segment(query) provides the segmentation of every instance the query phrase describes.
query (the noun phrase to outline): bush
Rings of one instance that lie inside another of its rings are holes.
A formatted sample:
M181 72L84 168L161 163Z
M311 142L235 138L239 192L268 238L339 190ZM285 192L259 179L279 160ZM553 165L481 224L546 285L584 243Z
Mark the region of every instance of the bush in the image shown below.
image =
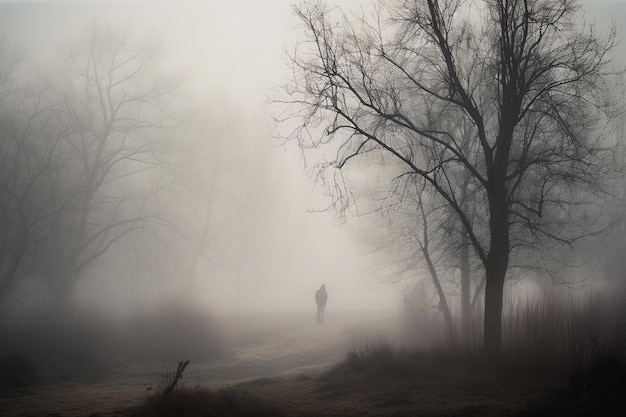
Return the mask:
M0 390L19 388L31 385L37 381L37 376L33 364L25 356L14 353L9 353L0 357Z

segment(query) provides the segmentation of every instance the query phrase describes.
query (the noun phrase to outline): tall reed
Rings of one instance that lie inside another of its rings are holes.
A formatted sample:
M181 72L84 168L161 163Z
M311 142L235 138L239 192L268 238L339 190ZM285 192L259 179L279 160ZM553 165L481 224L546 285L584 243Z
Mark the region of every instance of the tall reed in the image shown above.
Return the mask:
M555 290L517 298L514 294L506 299L503 314L501 365L512 371L530 372L534 375L568 381L571 390L578 395L612 381L626 382L626 290L616 289L582 293L559 291ZM406 326L411 335L413 348L433 350L445 349L462 352L476 351L480 346L482 322L480 315L474 316L468 333L459 332L463 336L452 344L442 331L442 322L436 314L415 309L405 309ZM455 324L460 327L460 320Z

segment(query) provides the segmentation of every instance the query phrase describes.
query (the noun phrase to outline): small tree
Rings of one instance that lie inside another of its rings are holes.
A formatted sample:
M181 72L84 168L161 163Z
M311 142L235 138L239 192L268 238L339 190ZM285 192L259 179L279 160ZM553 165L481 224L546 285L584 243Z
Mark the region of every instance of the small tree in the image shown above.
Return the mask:
M484 348L495 355L500 351L503 291L510 260L521 248L539 248L546 240L569 245L585 233L568 226L584 224L602 191L601 179L610 171L607 150L600 138L610 111L612 87L608 64L615 37L613 29L603 41L593 28L579 22L575 0L488 0L465 2L458 0L427 0L420 2L398 0L389 6L379 4L372 20L349 18L338 9L330 10L318 2L294 9L306 27L307 40L291 58L294 78L279 101L290 104L289 114L299 118L300 127L292 133L302 148L318 148L332 145L336 152L329 162L318 165L320 177L330 168L343 169L351 159L382 151L396 159L406 169L400 179L424 184L429 191L443 200L457 217L485 271ZM463 203L461 182L467 174L474 201L484 205L484 218L472 217ZM471 135L466 137L450 119L455 118L471 125ZM337 207L346 207L345 194L340 192ZM320 136L311 131L320 124L324 129ZM474 144L467 147L465 137Z
M451 340L468 342L473 334L472 317L476 309L477 302L481 297L484 279L472 279L472 275L479 275L480 267L471 256L471 245L465 228L447 202L430 193L423 182L404 181L397 177L385 198L384 206L391 219L389 225L393 234L399 237L388 245L391 252L401 251L410 261L410 268L416 271L426 269L437 294L438 306L447 324ZM471 177L462 167L459 171L449 173L457 179L459 204L472 223L485 215L483 206L475 200ZM470 151L468 147L477 145L472 140L472 128L468 123L463 123L463 118L451 118L447 121L442 119L438 122L452 130L457 129L466 153L476 155L476 149ZM456 324L452 313L457 293L460 310L460 328L462 339L458 339ZM438 159L437 148L431 148L428 158ZM416 149L415 153L423 153L427 149Z

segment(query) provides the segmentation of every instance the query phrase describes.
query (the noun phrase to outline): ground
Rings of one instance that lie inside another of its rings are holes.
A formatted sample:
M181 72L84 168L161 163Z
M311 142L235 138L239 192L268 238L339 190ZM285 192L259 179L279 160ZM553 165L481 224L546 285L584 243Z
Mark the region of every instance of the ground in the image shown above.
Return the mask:
M394 313L328 313L325 325L316 325L314 314L295 313L287 315L241 315L225 318L228 324L224 333L224 351L220 357L209 360L191 362L184 375L182 388L201 387L213 390L225 389L263 399L291 416L394 416L413 415L436 416L513 416L532 415L571 416L594 415L590 405L596 400L585 397L575 398L567 395L567 387L563 380L535 376L532 372L491 369L484 359L474 360L430 353L397 353L404 350L398 342L399 327ZM0 416L126 416L162 387L165 372L171 370L178 358L166 361L110 363L93 378L78 380L70 375L43 375L38 383L32 386L0 392ZM388 349L388 343L395 343L395 350Z
M261 314L242 314L222 317L224 332L223 354L216 358L191 362L184 375L183 386L201 386L217 389L260 378L287 377L294 375L319 373L343 359L348 351L362 339L376 337L390 330L395 317L391 312L376 313L336 312L329 311L324 325L315 324L315 313ZM97 364L98 369L94 376L87 378L74 378L71 369L65 374L57 370L42 374L38 383L32 386L0 391L0 416L33 416L48 415L65 416L114 415L139 403L158 389L163 380L163 374L171 370L178 358L174 351L155 361L111 361Z

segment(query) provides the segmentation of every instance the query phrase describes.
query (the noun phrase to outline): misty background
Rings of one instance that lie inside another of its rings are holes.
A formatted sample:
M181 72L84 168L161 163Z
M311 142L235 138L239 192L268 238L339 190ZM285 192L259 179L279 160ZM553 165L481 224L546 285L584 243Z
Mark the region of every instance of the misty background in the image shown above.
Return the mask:
M314 291L324 282L329 292L329 310L397 309L408 291L415 291L414 278L424 266L417 259L407 265L376 245L385 239L386 218L375 212L389 173L372 164L349 178L359 202L344 219L327 208L330 202L323 188L309 174L311 165L320 162L310 155L305 159L297 145L282 140L295 126L274 123L277 111L266 98L290 77L286 56L302 38L299 21L293 14L290 1L214 1L50 2L0 2L0 21L3 50L20 61L18 78L28 86L30 74L51 75L62 72L68 58L96 29L102 33L128 33L129 44L146 42L160 45L155 71L165 79L176 80L177 87L168 106L177 127L162 130L158 170L120 182L130 200L141 195L144 209L160 221L123 235L83 272L70 292L73 304L113 315L133 314L171 303L185 303L210 312L234 312L314 310ZM6 313L40 308L55 303L39 275L31 273L16 283L1 304ZM626 14L626 2L588 1L582 3L588 18L597 22L600 30L613 20L621 31ZM340 2L345 9L367 10L368 2ZM417 290L432 295L426 279ZM615 58L623 59L624 43L617 46Z
M314 310L313 292L324 282L330 293L329 310L393 309L399 300L398 288L381 284L371 251L356 240L350 224L363 221L355 217L347 223L332 213L319 212L327 206L324 191L308 177L298 148L293 144L285 144L279 137L289 126L276 126L272 119L273 109L267 103L267 93L286 79L285 52L295 45L298 24L287 1L71 2L0 2L0 22L3 49L20 60L19 77L28 85L28 76L41 72L48 75L62 69L70 45L78 48L94 29L129 34L130 45L147 41L162 44L158 57L161 76L182 80L176 94L178 117L195 118L193 129L185 121L179 130L165 133L169 154L180 153L167 179L133 180L137 190L155 193L146 202L178 230L154 226L150 233L134 232L116 242L84 272L72 291L73 304L116 316L140 313L172 303L184 303L209 312L234 312ZM1 302L5 313L44 309L54 302L41 278L32 274L18 282ZM207 243L202 249L193 273L188 270L197 237L194 232L204 220L208 227ZM203 210L212 211L203 221Z

